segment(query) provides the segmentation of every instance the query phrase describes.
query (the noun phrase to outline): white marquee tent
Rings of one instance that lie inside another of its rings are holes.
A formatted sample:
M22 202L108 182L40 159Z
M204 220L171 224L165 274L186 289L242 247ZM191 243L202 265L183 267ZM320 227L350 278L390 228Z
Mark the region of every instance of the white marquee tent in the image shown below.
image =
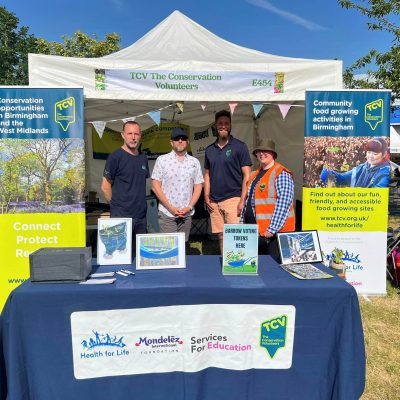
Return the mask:
M85 122L105 121L110 128L120 130L123 119L136 116L144 129L154 124L146 113L161 109L161 119L168 121L175 120L196 128L213 122L215 112L221 109L229 109L229 103L238 103L233 116L233 134L246 142L251 150L257 137L270 137L276 141L279 160L295 172L296 198L301 198L302 175L304 103L306 89L323 90L342 90L342 61L299 59L272 55L238 46L220 38L176 10L158 25L131 46L110 55L96 59L53 56L29 54L29 73L30 87L83 87L85 102ZM91 135L87 134L87 155L88 190L99 190L104 161L91 159ZM277 73L284 76L283 90L279 93L260 87L244 87L239 83L252 78L259 82L265 82L258 77L272 76ZM197 90L185 84L209 76L218 76L226 82L212 82ZM101 91L95 82L100 71L100 75L115 74L117 84L110 85ZM172 75L185 80L184 84L179 81L177 85L155 87L153 82ZM288 115L283 119L278 104L292 105ZM254 103L262 103L263 107L258 118L254 118L253 107ZM176 101L184 101L184 111L178 114L175 105ZM140 78L134 82L124 83L123 74ZM237 80L238 84L228 84ZM92 129L88 123L88 133ZM201 104L206 105L204 112ZM145 80L145 76L154 78Z

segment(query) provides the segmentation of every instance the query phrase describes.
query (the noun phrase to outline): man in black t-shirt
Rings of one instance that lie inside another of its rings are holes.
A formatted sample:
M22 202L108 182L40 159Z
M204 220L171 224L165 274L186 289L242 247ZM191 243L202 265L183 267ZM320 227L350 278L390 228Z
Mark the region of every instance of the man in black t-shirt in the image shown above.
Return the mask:
M243 208L245 199L247 194L246 190L247 184L250 174L252 164L248 149L245 143L235 138L231 134L231 114L225 110L221 110L215 114L215 124L218 135L217 140L206 148L204 166L205 170L204 179L204 194L205 202L210 213L211 224L213 233L218 235L221 255L223 251L223 230L224 224L238 224L240 221L240 215Z
M139 123L132 121L128 121L124 123L122 134L121 132L124 143L118 150L109 155L105 166L101 188L106 200L110 203L110 207L111 217L119 217L132 218L132 242L135 243L135 234L147 233L147 227L146 214L147 210L146 193L146 180L149 176L148 160L145 154L138 151L140 145L141 135L141 129Z

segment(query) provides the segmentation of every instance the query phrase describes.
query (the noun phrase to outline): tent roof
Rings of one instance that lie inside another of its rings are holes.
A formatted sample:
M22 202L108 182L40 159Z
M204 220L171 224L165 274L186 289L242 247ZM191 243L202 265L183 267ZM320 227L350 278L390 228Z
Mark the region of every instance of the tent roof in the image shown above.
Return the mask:
M287 64L291 64L301 62L310 63L310 61L321 62L312 60L298 59L271 55L236 45L217 36L178 11L174 12L132 45L118 52L102 57L102 59L123 61L140 60L166 62L186 61L201 62L244 64L257 63L269 64L274 63L283 67Z
M264 53L233 44L215 35L178 11L174 12L135 43L125 49L101 58L76 58L31 54L29 56L29 78L31 86L73 87L83 86L86 99L105 99L174 101L178 100L197 101L289 101L304 100L306 89L342 89L342 62L335 60L314 60L283 57ZM100 91L95 89L95 69L104 69L108 70L129 69L137 71L172 71L231 72L241 73L248 72L284 72L284 93L260 92L254 93L247 91L242 93L232 90L217 93L209 92L193 92L174 90L155 91L111 90Z

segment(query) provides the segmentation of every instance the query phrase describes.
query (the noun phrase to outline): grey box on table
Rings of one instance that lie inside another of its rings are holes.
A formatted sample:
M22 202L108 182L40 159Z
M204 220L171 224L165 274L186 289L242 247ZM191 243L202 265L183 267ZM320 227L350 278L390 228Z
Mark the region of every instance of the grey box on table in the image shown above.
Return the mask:
M75 282L84 281L91 272L92 268L92 252L90 247L64 247L62 248L41 248L30 254L29 258L30 266L30 278L32 282Z

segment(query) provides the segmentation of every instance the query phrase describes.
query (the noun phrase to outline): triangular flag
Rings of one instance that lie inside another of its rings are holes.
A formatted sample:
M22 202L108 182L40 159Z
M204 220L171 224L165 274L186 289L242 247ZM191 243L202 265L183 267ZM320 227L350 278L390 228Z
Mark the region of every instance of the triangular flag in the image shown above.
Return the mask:
M201 106L202 110L205 111L207 104L208 103L202 103Z
M230 111L233 116L233 112L234 113L236 106L237 108L238 103L229 103Z
M176 102L176 104L178 108L180 111L180 113L183 113L184 105L184 103L182 102Z
M291 107L291 105L287 104L278 104L278 106L280 110L281 114L283 118L284 120L286 116Z
M263 107L263 104L252 104L253 108L254 116L257 118L260 112Z
M92 124L98 134L101 139L103 135L103 134L106 124L106 122L104 121L93 121Z
M130 117L122 119L123 122L125 123L129 121L135 121L136 117Z
M160 111L155 111L153 112L149 112L148 114L151 119L158 125L160 124L160 113L161 115Z

